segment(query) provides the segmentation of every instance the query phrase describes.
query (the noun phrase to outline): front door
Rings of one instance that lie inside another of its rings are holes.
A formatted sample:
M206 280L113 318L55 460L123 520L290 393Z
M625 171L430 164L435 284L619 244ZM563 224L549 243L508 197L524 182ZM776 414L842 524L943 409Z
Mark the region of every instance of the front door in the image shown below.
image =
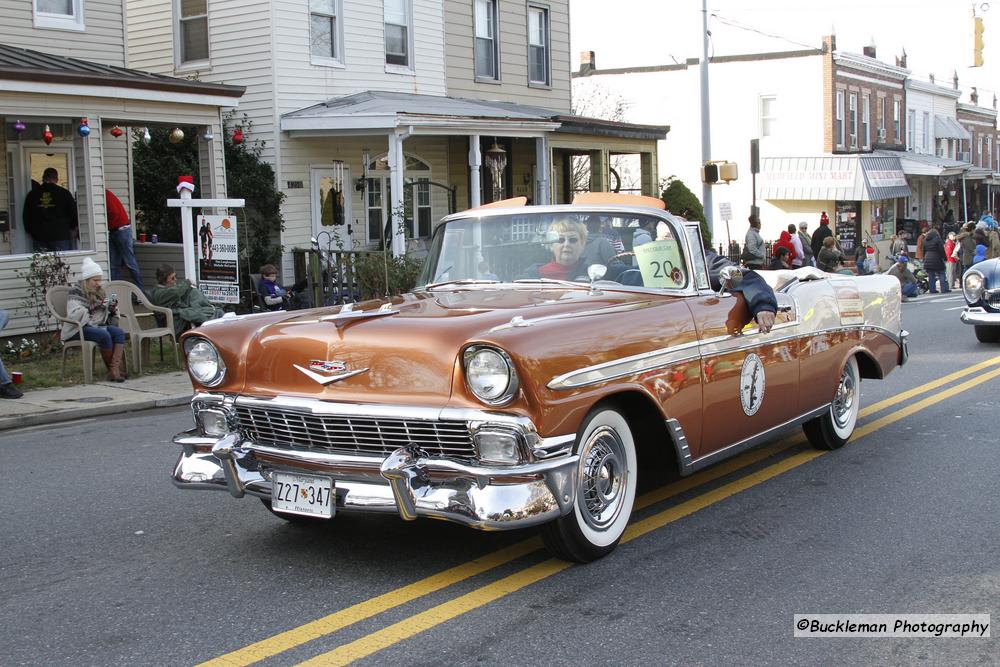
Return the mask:
M33 253L33 239L25 232L22 216L24 201L30 191L42 183L42 174L49 167L55 168L59 176L58 184L76 195L75 172L70 166L74 164L73 157L73 148L69 146L52 147L40 142L25 142L21 148L20 163L15 173L14 187L17 203L14 213L17 219L17 224L13 226L11 237L11 254ZM81 234L85 233L85 229L81 228Z
M344 192L344 184L352 183L346 165L343 170L343 182L338 184L333 168L311 168L312 224L312 233L323 250L353 250L350 201L349 193Z

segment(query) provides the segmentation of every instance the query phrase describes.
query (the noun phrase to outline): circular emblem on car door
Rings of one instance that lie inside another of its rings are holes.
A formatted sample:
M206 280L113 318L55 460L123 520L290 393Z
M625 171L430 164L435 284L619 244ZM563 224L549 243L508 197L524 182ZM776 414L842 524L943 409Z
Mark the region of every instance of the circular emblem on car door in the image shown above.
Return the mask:
M759 409L763 400L765 389L765 375L764 366L759 356L754 353L749 353L745 359L742 366L740 382L740 395L742 408L746 415L753 416Z

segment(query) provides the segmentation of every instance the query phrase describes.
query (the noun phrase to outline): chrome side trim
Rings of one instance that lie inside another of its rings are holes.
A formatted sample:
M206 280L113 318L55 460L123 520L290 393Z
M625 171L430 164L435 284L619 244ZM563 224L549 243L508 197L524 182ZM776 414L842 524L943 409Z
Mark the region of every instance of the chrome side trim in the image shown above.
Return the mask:
M577 311L526 319L521 316L514 316L510 322L498 325L488 331L492 333L513 328L527 327L547 322L609 314L617 314L645 308L654 305L647 301L640 301L582 311Z
M757 329L743 335L723 335L682 344L585 367L553 378L546 386L552 390L563 390L583 387L637 374L696 359L704 359L754 348L764 345L771 345L831 333L856 331L860 332L871 331L886 336L899 346L903 344L902 333L894 333L884 328L873 325L850 325L828 328L804 333L798 332L772 337L772 334L760 334ZM799 326L801 322L797 320L774 326L771 333Z
M683 449L677 444L675 435L675 444L680 465L680 472L681 476L687 476L705 467L738 454L754 446L770 439L778 432L784 429L804 423L823 414L830 409L830 402L822 406L747 438L693 460L687 450L686 439ZM678 423L677 428L681 428Z
M697 340L687 343L599 364L561 375L551 380L547 385L548 389L557 390L575 388L639 373L674 364L697 359L701 356L697 351L700 344Z

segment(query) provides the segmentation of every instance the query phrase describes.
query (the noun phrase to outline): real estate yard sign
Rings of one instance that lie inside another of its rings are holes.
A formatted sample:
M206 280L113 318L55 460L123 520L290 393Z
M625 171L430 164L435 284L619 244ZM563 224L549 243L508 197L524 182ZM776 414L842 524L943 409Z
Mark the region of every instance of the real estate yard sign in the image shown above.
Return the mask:
M197 217L198 241L198 287L213 303L239 303L239 283L237 233L237 219L233 216L202 216Z

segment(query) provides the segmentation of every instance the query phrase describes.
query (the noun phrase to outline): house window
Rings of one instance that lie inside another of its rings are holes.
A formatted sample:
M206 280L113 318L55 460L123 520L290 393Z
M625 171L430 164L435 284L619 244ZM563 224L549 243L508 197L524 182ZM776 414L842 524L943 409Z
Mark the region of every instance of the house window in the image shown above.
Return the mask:
M983 136L978 134L977 149L977 160L976 164L982 167L983 149Z
M993 136L986 136L986 151L984 155L984 159L983 166L988 168L992 163L993 140Z
M858 126L857 94L852 93L849 97L849 123L850 145L851 148L856 148L858 144L857 132Z
M893 111L894 135L894 142L898 144L901 142L901 101L897 99L898 100L894 100Z
M922 126L921 131L922 143L921 150L925 153L930 153L930 116L929 112L923 112L922 117Z
M915 110L908 110L907 119L907 149L915 152L915 134L916 114Z
M177 37L179 52L178 66L188 65L209 60L209 43L207 9L207 0L177 0Z
M777 119L776 115L777 107L776 96L761 96L759 109L760 117L760 137L767 137L774 136L776 127Z
M886 134L885 130L886 126L885 120L886 120L885 108L886 101L884 97L880 97L878 101L878 130L877 142L885 142Z
M549 66L549 22L548 9L543 7L528 5L528 74L529 84L544 85L550 85Z
M430 236L432 225L432 203L430 182L432 178L430 165L417 157L405 155L403 206L403 229L407 238L424 238ZM384 227L391 218L393 201L390 172L387 168L387 157L383 155L371 161L368 166L368 178L366 187L367 241L374 245L380 245Z
M475 0L474 9L474 43L475 77L494 80L499 79L499 58L497 28L497 0Z
M341 50L342 42L340 0L310 0L310 52L313 57L343 61Z
M84 0L34 0L33 7L33 24L35 28L43 28L81 31L85 30L84 19Z
M411 68L410 46L411 32L411 16L409 0L384 0L385 59L386 64L407 68Z
M862 133L862 144L865 149L870 148L870 98L868 95L864 95L862 101L862 125L861 129Z
M844 104L845 104L844 91L838 90L836 94L836 123L835 127L836 133L836 145L841 148L845 146Z

